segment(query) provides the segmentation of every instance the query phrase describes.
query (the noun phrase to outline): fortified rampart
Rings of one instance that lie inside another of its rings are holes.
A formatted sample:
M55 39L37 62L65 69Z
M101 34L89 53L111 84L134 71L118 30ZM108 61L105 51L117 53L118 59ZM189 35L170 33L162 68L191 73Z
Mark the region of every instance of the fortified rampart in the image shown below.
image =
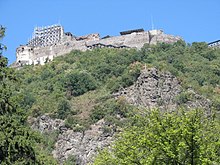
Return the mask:
M155 44L159 42L172 43L177 41L181 39L180 37L166 34L161 30L153 30L145 31L142 29L138 29L120 32L121 36L106 36L101 39L99 34L91 34L84 36L75 36L68 32L65 33L63 27L59 25L50 26L41 28L35 28L33 36L31 40L26 45L22 45L16 49L16 61L15 66L28 65L35 64L33 65L39 64L43 65L47 60L53 60L54 57L60 56L69 53L73 50L79 50L84 51L96 48L101 48L105 47L110 48L135 48L140 49L145 43L151 44Z

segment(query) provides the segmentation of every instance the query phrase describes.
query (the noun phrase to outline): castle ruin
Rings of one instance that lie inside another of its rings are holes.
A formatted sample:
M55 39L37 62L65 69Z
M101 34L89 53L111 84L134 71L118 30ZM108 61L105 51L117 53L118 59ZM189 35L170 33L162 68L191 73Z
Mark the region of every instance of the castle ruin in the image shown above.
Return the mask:
M181 39L179 36L175 36L166 34L161 30L152 30L146 31L143 29L139 29L131 30L120 32L120 36L106 36L101 38L99 34L96 33L83 36L75 36L69 32L64 32L64 28L60 25L51 25L53 26L41 27L36 27L34 30L33 36L26 45L19 46L16 50L16 60L15 65L18 66L36 64L44 65L47 60L51 61L55 57L63 55L69 53L73 50L78 50L83 51L90 50L96 48L119 48L117 49L124 48L135 48L140 49L145 43L152 44L156 44L159 42L169 43L173 43Z

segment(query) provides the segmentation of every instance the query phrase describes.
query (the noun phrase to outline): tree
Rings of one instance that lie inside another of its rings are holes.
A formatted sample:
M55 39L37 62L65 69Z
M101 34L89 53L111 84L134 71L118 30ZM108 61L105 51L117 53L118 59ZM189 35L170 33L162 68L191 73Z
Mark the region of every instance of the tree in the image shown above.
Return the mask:
M165 165L170 164L181 165L192 164L190 165L203 164L220 164L220 142L219 138L220 132L219 125L219 121L212 117L207 117L201 110L194 110L188 111L182 110L177 112L167 113L162 113L157 110L154 110L143 116L139 115L134 117L133 124L120 135L110 151L106 149L98 155L95 161L95 165L109 164L114 165L118 164L123 165L141 165L152 164Z
M61 99L58 104L58 108L56 109L58 109L57 113L57 117L64 120L71 112L71 106L69 102L67 102L69 101L65 99Z
M71 93L71 95L76 96L82 95L88 91L96 89L97 85L96 81L89 73L85 72L75 72L68 74L66 77L66 84L67 92Z
M23 110L19 107L17 103L19 98L13 95L13 91L17 90L13 83L18 82L13 69L7 67L7 59L4 57L2 55L3 50L7 48L0 43L0 164L42 164L43 158L47 163L45 156L40 155L40 153L35 151L36 141L40 140L39 136L30 129L27 125L26 120L26 116ZM4 37L5 28L0 25L0 40ZM51 161L52 165L54 163Z

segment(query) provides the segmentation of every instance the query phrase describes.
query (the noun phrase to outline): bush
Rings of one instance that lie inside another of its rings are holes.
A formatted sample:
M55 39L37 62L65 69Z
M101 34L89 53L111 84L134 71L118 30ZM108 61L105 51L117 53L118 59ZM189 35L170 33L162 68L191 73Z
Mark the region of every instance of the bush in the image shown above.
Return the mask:
M66 119L65 120L65 126L70 127L68 128L73 128L78 124L80 123L80 120L75 116L68 115Z
M130 68L130 70L125 72L124 73L123 75L118 77L119 78L113 78L108 82L107 86L113 94L113 92L117 92L120 88L130 87L129 86L133 85L139 76L140 74L140 66L135 66L135 68Z
M152 110L144 112L144 115L136 115L132 118L134 124L129 126L123 133L121 133L110 149L106 149L97 156L94 162L95 165L103 165L110 164L108 165L127 164L132 165L141 164L156 164L160 165L175 164L220 164L220 141L219 137L220 133L219 120L213 117L207 117L201 110L193 110L189 111L185 110L180 110L178 112L167 113L163 113L158 110Z
M60 119L65 119L71 112L71 107L69 101L65 99L61 99L58 104L57 111L57 117Z
M76 165L76 157L73 155L70 155L70 157L69 155L67 159L64 163L64 165Z
M67 91L71 93L72 96L78 96L83 94L87 92L88 91L93 90L97 88L97 83L95 79L89 73L85 72L75 72L68 74L65 79L66 81L66 87Z
M94 122L96 122L101 119L107 116L114 116L115 119L116 115L120 115L120 117L126 117L132 112L133 108L132 106L128 105L124 99L122 98L117 99L119 100L111 99L110 99L103 103L99 105L94 107L90 116L91 120Z
M85 123L76 116L72 116L70 115L66 118L65 122L65 126L69 128L73 129L73 131L77 132L81 132L85 131L90 123L91 122L87 121Z
M57 130L49 133L45 133L41 135L43 136L43 141L45 149L49 152L47 153L50 153L54 150L55 144L57 140L59 133Z
M183 92L179 94L176 98L176 100L177 104L181 105L187 103L189 101L190 101L191 96L190 95L188 92Z

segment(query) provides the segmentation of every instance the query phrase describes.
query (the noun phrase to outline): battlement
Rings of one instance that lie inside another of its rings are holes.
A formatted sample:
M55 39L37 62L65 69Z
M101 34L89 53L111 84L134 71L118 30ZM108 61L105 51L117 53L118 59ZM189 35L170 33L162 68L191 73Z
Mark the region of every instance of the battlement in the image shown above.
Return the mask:
M124 48L135 48L139 49L143 47L144 44L156 44L160 42L169 43L173 43L181 39L181 37L166 34L161 30L153 30L145 31L143 28L139 29L129 30L120 32L121 35L115 36L110 36L108 35L102 38L100 36L98 33L90 34L83 36L76 36L69 32L64 32L64 28L60 25L51 25L53 26L42 27L38 27L34 29L33 35L26 45L22 45L16 49L16 58L17 56L16 63L18 65L26 65L37 64L44 65L45 61L52 60L54 57L64 55L69 53L73 50L77 50L84 51L93 49L98 48L115 48L119 49Z

